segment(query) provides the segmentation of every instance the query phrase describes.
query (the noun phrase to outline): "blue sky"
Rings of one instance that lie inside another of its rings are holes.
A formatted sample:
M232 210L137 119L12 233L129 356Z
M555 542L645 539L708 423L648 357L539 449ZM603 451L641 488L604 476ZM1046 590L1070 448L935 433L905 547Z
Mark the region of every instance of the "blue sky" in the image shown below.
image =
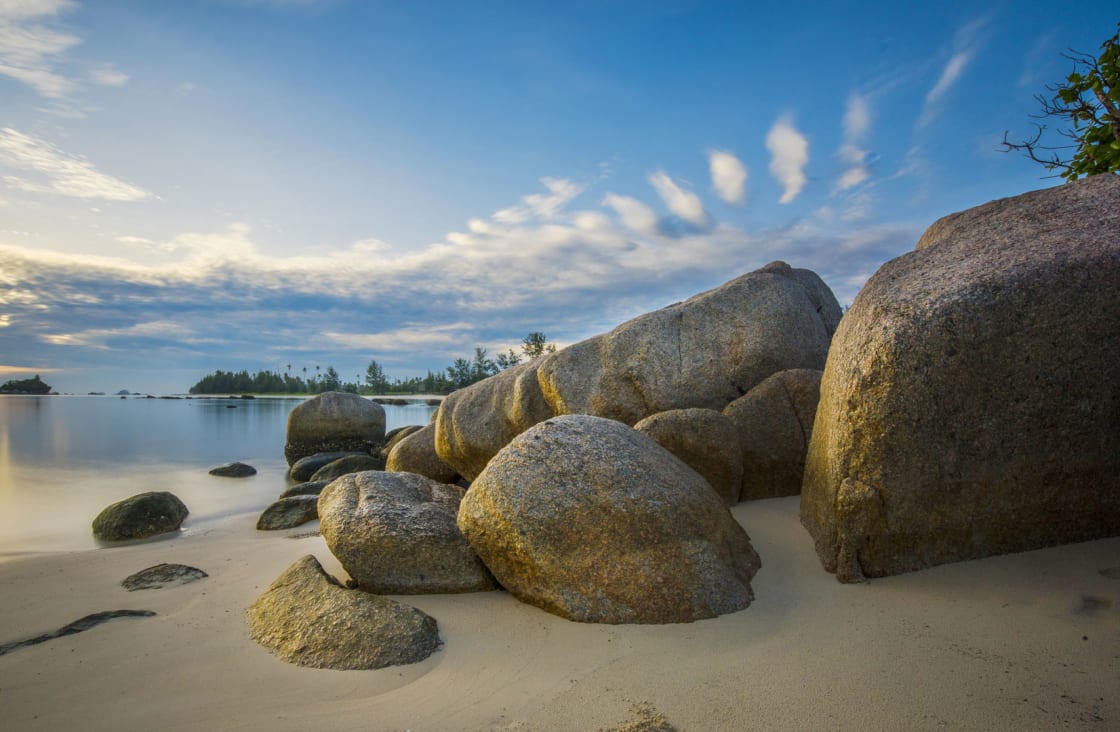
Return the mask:
M1057 183L1029 160L997 151L1004 131L1029 135L1035 95L1070 71L1065 48L1096 52L1118 21L1088 2L797 3L696 2L360 2L356 0L178 0L174 2L0 0L0 379L39 373L60 391L183 391L213 369L334 368L352 380L374 357L391 377L421 376L481 347L503 352L532 330L569 344L779 259L817 271L846 304L881 263L912 249L923 229L943 214Z

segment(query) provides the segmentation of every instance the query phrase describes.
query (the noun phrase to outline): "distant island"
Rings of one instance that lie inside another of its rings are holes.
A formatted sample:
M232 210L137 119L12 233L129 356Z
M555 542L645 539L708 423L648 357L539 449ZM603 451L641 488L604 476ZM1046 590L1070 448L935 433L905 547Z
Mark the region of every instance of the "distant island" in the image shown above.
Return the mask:
M46 395L51 393L52 387L42 381L39 375L35 375L32 379L16 380L11 380L0 386L0 394Z

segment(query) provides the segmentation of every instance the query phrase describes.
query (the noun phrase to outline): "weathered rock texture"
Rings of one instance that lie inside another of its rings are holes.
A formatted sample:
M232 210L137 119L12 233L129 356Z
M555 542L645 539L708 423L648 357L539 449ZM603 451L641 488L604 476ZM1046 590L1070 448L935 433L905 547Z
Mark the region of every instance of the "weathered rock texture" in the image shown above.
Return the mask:
M362 472L342 477L326 487L319 498L320 530L329 548L361 589L384 594L454 593L492 590L496 587L492 577L456 526L456 516L464 491L458 486L443 484L413 473Z
M186 584L209 576L205 571L191 566L179 564L162 563L147 568L126 577L120 584L129 591L152 589L160 589L167 586Z
M325 465L312 474L309 482L330 481L347 474L375 470L385 470L385 459L366 454L358 454L340 458Z
M373 669L422 661L438 648L439 642L436 620L420 611L386 598L342 587L335 578L326 573L313 555L307 555L288 568L247 610L251 638L285 660L301 666L344 670Z
M294 480L308 482L317 470L334 461L346 457L358 455L366 455L370 453L351 451L329 452L318 453L301 458L289 467L289 477Z
M178 530L189 512L181 500L169 491L140 493L106 507L93 521L92 529L95 539L107 541L129 540L146 538Z
M742 397L729 404L723 411L736 426L743 463L743 469L739 500L749 500L796 495L801 491L805 459L819 398L819 389L822 371L809 369L792 369L773 374Z
M743 475L743 457L735 424L722 413L709 409L693 408L661 412L641 420L633 427L638 431L649 436L700 474L730 507L738 502Z
M822 369L841 310L832 294L814 273L776 262L685 301L635 318L610 332L573 345L542 362L538 375L542 392L555 414L590 414L614 419L632 425L653 413L696 406L719 411L776 371L794 368Z
M801 503L802 522L812 534L824 566L844 581L905 572L941 563L1120 534L1120 270L1120 176L1103 175L991 203L939 220L924 234L915 251L885 264L869 281L840 325L822 380L821 397L808 454Z
M354 394L338 392L326 392L310 399L295 407L288 416L285 454L288 464L292 465L301 458L321 452L350 451L369 453L375 448L379 449L385 435L385 413L381 405Z
M279 499L266 508L259 517L256 526L257 530L279 530L293 528L318 518L318 495L296 495Z
M397 472L409 472L419 474L441 483L450 483L455 481L458 476L456 470L440 459L435 448L435 424L430 424L407 435L398 442L389 454L385 470Z
M743 609L753 600L750 581L761 564L747 536L709 485L699 475L650 438L618 422L583 414L552 418L521 434L493 459L466 494L459 511L459 527L501 584L523 601L574 621L610 623L656 623L689 622Z
M387 459L393 448L402 440L406 437L422 428L422 425L409 425L396 428L386 433L385 438L385 443L378 454L383 458Z
M466 479L473 480L485 467L489 460L518 434L553 415L542 395L538 381L538 370L551 356L518 365L466 388L455 391L444 400L436 414L435 448L439 457Z

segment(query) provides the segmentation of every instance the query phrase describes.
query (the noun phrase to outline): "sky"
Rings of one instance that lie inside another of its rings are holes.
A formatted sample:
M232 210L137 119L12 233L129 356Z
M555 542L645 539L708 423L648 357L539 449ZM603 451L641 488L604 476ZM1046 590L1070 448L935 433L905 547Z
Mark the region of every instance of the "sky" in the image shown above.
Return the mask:
M1019 154L999 152L1005 130L1018 140L1032 134L1038 94L1072 70L1063 50L1097 51L1119 20L1089 2L775 3L683 1L457 2L350 0L0 0L0 380L40 375L59 392L182 392L214 369L306 373L334 366L344 380L357 380L372 358L394 379L437 371L480 346L495 355L537 330L563 347L778 260L816 271L845 305L884 262L913 249L923 229L945 214L1061 182Z

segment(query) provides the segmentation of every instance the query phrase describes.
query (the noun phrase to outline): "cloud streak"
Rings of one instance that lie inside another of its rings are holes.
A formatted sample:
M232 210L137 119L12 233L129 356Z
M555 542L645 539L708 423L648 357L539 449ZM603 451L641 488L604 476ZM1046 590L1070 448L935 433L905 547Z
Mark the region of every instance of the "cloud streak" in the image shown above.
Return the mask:
M807 181L804 170L809 160L809 148L807 139L794 127L790 117L782 117L777 120L771 128L766 137L766 147L771 154L770 171L772 175L783 187L783 194L778 201L784 205L796 199Z
M44 97L55 99L66 96L73 89L73 82L56 72L54 64L59 56L80 42L79 38L71 34L55 30L37 20L51 19L74 6L69 0L24 0L20 2L0 2L0 73L27 85Z
M89 161L66 153L46 141L10 128L2 128L0 132L0 166L38 175L39 182L14 175L4 175L3 180L9 188L38 193L49 193L79 198L121 201L139 201L155 197L151 193L99 171Z
M917 125L922 128L932 122L939 112L943 102L978 52L981 44L981 33L990 20L987 16L969 22L954 34L953 51L941 71L935 84L926 94L923 108Z
M710 219L699 196L678 186L665 171L657 171L649 176L648 180L667 207L671 212L686 222L700 228L705 228L710 225Z

